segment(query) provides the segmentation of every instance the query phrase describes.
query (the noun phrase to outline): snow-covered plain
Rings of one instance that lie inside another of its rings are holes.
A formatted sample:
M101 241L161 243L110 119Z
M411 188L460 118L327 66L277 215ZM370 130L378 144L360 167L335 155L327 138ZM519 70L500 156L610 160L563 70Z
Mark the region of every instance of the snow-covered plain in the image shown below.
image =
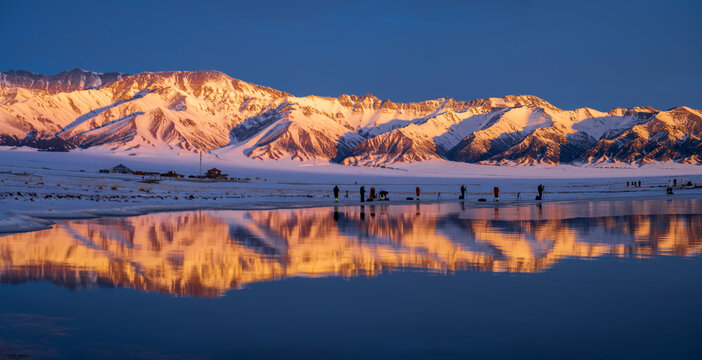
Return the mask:
M546 186L545 201L583 199L636 199L665 198L665 187L669 179L676 178L679 184L691 182L702 187L702 166L673 163L654 163L639 167L613 163L585 166L499 166L468 164L438 160L406 164L393 168L379 168L346 166L325 162L263 161L242 157L221 159L215 154L203 154L203 172L215 166L235 178L250 178L245 181L210 182L187 179L162 180L156 184L143 183L141 176L97 173L100 169L109 168L121 163L134 170L167 172L171 169L187 176L199 174L199 155L188 152L142 152L135 155L92 149L67 152L41 152L28 148L0 147L0 232L4 233L42 229L61 219L136 215L151 212L202 209L243 209L329 206L334 205L330 190L337 184L341 190L340 205L359 204L359 187L365 184L367 196L371 187L389 192L391 201L384 204L409 203L406 198L414 196L415 186L421 187L421 202L457 201L460 184L467 185L466 206L485 207L503 206L519 201L533 203L538 183ZM675 198L702 198L702 188L687 187L675 189ZM500 203L478 202L478 198L492 199L493 186L500 187ZM627 187L626 181L641 181L641 188Z

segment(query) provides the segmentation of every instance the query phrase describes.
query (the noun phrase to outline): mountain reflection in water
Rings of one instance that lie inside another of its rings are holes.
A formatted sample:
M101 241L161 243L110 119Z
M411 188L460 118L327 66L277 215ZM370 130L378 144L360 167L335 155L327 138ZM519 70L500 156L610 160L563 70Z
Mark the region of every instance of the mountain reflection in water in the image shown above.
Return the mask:
M214 211L163 213L123 218L107 218L61 222L46 230L0 237L0 282L7 283L48 280L67 287L114 286L197 296L219 296L228 290L256 282L293 277L368 276L394 269L411 269L436 272L467 270L502 272L537 272L547 269L562 258L591 258L609 254L616 256L695 255L702 249L702 200L677 200L672 201L643 201L554 203L494 208L463 209L460 204L405 205L244 211Z

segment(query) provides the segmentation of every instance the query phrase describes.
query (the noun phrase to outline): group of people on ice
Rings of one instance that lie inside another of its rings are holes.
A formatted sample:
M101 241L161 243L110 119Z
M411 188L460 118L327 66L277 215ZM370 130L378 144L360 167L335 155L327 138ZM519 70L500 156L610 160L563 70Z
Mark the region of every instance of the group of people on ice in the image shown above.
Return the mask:
M359 190L360 196L360 202L381 201L389 201L388 192L382 190L377 193L375 187L370 187L370 192L368 197L366 197L366 193L365 186L361 186ZM535 200L543 200L544 185L540 184L537 188L538 195L536 196ZM466 186L461 184L459 200L465 200L466 192ZM493 188L494 202L499 202L499 195L500 189L496 186ZM340 190L338 186L333 187L334 202L338 202L339 194ZM415 192L416 200L419 201L420 199L421 190L419 186L416 186ZM520 193L516 192L517 200L520 200ZM438 199L442 198L438 192ZM407 200L412 200L412 198L408 196ZM348 199L348 190L345 195ZM485 199L479 199L479 201L485 201Z
M545 188L543 184L538 184L537 189L538 194L535 198L535 200L540 201L543 199L543 195L544 191ZM499 202L499 195L500 189L497 185L493 188L494 202ZM521 193L517 191L516 196L516 200L521 200ZM461 187L462 199L464 196L464 186Z
M679 186L680 190L686 186L691 187L695 187L695 185L690 181L687 182L687 183L683 180L682 179L679 183L676 177L672 179L669 179L667 185L667 194L672 195L673 193L673 189Z
M365 186L360 186L360 202L381 201L389 201L388 192L382 190L377 193L375 187L370 187L370 192L368 197L366 197L366 193ZM679 185L681 189L685 186L692 187L696 186L691 181L685 182L674 178L668 180L667 189L667 194L673 194L673 189ZM537 194L535 198L536 201L540 201L544 199L544 191L545 187L542 183L537 186ZM407 200L420 200L421 190L418 185L415 189L415 197L406 197ZM642 182L639 180L634 181L627 181L625 186L629 187L631 186L638 188L642 186ZM494 202L499 202L500 187L494 186L493 190ZM465 185L461 185L459 200L465 200L467 189ZM333 187L334 202L338 202L339 194L340 190L338 186ZM521 200L521 193L517 192L516 195L516 200ZM439 192L437 196L437 200L441 200L441 193ZM485 198L481 198L477 201L487 201ZM347 190L346 192L346 198L350 197Z
M371 187L368 198L365 195L366 191L365 186L361 186L359 191L360 193L360 202L373 201L389 201L388 192L381 190L376 193L375 187ZM335 186L333 190L335 202L338 202L338 198L339 190L338 186ZM348 191L346 196L348 198Z
M639 180L637 181L627 181L626 185L627 187L627 189L630 185L636 188L642 187L641 186L641 181Z

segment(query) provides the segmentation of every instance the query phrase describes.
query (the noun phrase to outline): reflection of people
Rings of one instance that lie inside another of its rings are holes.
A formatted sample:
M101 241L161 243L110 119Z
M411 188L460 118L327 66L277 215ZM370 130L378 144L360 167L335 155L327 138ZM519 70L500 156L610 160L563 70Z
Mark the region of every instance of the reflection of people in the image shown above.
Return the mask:
M420 214L420 205L418 204L416 204L416 215L419 216Z
M336 202L338 202L339 189L338 186L336 186L333 188L334 200Z
M494 202L498 202L499 200L499 187L495 186L493 190L494 196Z
M334 208L333 219L336 221L338 221L339 217L338 207L336 205Z
M363 220L365 219L365 208L362 204L360 207L360 219Z
M371 217L375 217L375 205L371 205L370 208L370 215Z
M365 201L365 188L366 187L362 186L360 188L360 201L363 202Z

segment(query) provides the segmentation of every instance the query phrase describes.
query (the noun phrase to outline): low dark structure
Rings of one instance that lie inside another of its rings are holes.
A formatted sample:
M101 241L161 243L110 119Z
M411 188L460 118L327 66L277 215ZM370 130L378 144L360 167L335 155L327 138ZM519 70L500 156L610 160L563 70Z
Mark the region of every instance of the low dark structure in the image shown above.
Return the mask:
M154 176L154 175L158 176L162 175L158 172L146 171L142 171L138 170L136 171L134 171L133 174L139 176Z
M98 172L102 173L113 173L128 174L132 174L135 172L122 164L121 164L109 169L103 169Z
M167 173L163 173L159 175L162 177L173 178L177 178L177 179L185 177L184 176L184 175L176 173L175 171L168 171Z
M227 174L222 174L221 170L216 168L212 168L212 169L207 170L205 177L211 179L221 179L225 180L228 179L229 175Z

